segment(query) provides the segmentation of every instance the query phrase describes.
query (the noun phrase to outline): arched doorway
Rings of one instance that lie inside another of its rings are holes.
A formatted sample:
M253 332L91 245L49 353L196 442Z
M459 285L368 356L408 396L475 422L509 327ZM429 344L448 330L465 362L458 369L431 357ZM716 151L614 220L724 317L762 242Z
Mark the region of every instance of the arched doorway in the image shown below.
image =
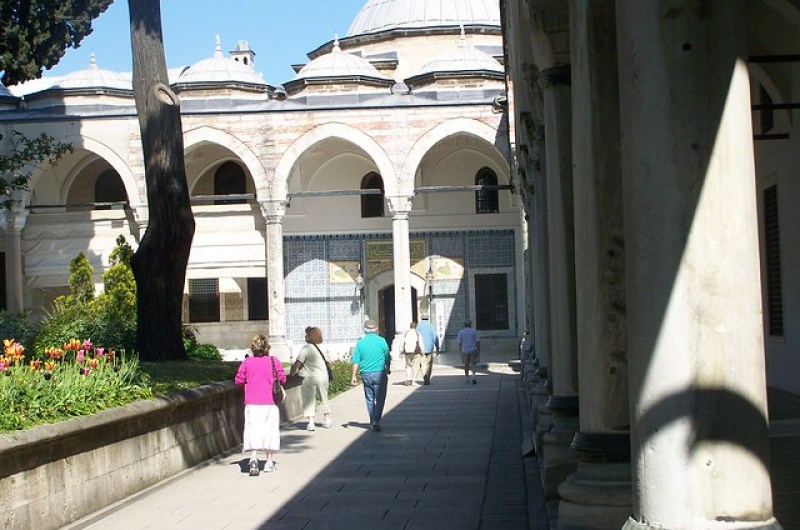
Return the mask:
M391 284L378 291L379 332L387 341L391 345L397 331L397 327L395 319L395 285ZM412 285L411 294L412 320L418 321L417 290Z

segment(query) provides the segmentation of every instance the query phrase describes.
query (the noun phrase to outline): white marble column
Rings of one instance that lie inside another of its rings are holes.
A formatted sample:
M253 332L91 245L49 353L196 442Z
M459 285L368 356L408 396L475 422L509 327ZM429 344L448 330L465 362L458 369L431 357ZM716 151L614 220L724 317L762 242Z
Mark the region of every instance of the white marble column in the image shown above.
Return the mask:
M286 201L277 200L259 202L262 213L266 222L265 249L266 268L268 289L269 331L269 341L272 346L272 354L283 360L288 360L290 353L286 338L285 275L284 277L283 242L282 223L286 208Z
M617 14L622 140L621 146L624 199L628 343L632 408L633 515L625 525L625 529L751 529L780 528L773 516L768 460L769 454L754 163L746 37L746 5L744 0L714 0L699 3L693 0L617 0Z
M550 380L552 384L552 394L545 405L552 415L552 429L543 434L544 456L542 463L545 494L555 497L557 487L576 467L575 454L568 448L578 427L578 399L575 304L573 200L572 179L572 135L570 69L569 65L559 65L541 71L539 81L542 87L545 113L545 156L546 202L548 237L548 265L551 355Z
M149 212L148 205L144 204L140 205L131 205L133 215L133 219L136 224L137 234L138 238L136 243L141 243L149 223Z
M21 233L25 226L29 210L22 208L15 208L11 211L6 211L3 217L3 226L6 236L7 245L6 266L6 307L9 312L24 312L23 276L24 278L23 259L21 245Z
M393 248L393 267L395 287L395 317L396 339L409 329L412 318L412 308L411 291L409 218L412 205L411 197L407 196L389 197L389 205L392 216ZM393 345L393 351L398 349Z
M620 153L619 106L614 2L600 0L570 0L570 10L572 33L573 169L577 338L580 405L580 431L576 433L571 445L578 459L578 469L557 488L560 496L558 529L563 530L618 530L631 514L630 447L627 355L625 339L624 245Z

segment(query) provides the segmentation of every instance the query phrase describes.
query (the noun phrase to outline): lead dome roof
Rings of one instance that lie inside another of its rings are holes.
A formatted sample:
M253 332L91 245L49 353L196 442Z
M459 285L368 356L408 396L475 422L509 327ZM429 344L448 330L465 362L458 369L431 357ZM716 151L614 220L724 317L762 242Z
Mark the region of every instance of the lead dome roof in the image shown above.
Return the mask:
M485 25L500 26L499 0L370 0L360 11L349 28L348 36L352 36L392 29L405 28L421 28L435 26L462 25Z

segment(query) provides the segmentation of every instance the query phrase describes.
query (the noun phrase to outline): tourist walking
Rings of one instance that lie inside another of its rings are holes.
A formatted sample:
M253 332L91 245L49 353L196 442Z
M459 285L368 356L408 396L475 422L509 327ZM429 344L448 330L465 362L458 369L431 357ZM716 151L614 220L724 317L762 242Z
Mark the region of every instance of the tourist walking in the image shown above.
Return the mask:
M301 398L303 406L303 414L307 421L306 430L315 432L316 426L316 416L317 410L324 415L323 428L330 429L332 425L328 400L329 386L329 380L325 356L319 346L324 341L320 327L310 326L305 328L305 339L306 343L301 349L290 371L291 376L298 375L302 376L301 393ZM320 401L319 407L316 403L318 397Z
M432 371L434 350L437 355L440 349L439 338L429 320L429 316L423 313L421 322L417 325L416 330L422 339L422 351L418 359L420 371L423 377L423 385L430 385Z
M480 339L478 331L472 328L472 320L465 320L463 329L458 332L457 341L462 361L464 365L464 371L467 385L470 381L469 376L470 369L472 373L472 377L471 381L473 385L477 384L476 373L477 364L480 357Z
M410 386L415 380L415 376L420 367L420 358L422 354L422 344L423 340L421 335L417 332L417 323L413 320L410 325L410 329L406 331L403 337L402 349L405 362L405 385Z
M272 455L280 449L280 411L274 400L272 388L276 377L282 383L286 383L286 375L279 360L269 355L270 347L264 335L258 335L253 338L250 348L254 356L246 358L239 367L234 380L237 385L244 386L244 415L243 452L250 452L249 473L252 477L260 475L258 451L266 451L265 472L272 472L277 468Z
M352 357L352 368L351 385L357 385L357 375L360 371L364 392L365 399L371 427L375 431L381 431L380 423L385 403L388 381L388 374L390 374L390 352L389 347L385 339L377 334L377 324L371 320L367 320L364 325L365 335L356 343Z

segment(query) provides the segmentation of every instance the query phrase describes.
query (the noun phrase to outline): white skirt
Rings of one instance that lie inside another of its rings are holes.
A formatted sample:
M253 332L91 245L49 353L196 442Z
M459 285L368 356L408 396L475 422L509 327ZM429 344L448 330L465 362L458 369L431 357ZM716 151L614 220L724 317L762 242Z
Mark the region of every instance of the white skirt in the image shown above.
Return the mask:
M276 451L280 450L280 411L277 405L245 405L245 420L243 436L243 451L261 450Z

